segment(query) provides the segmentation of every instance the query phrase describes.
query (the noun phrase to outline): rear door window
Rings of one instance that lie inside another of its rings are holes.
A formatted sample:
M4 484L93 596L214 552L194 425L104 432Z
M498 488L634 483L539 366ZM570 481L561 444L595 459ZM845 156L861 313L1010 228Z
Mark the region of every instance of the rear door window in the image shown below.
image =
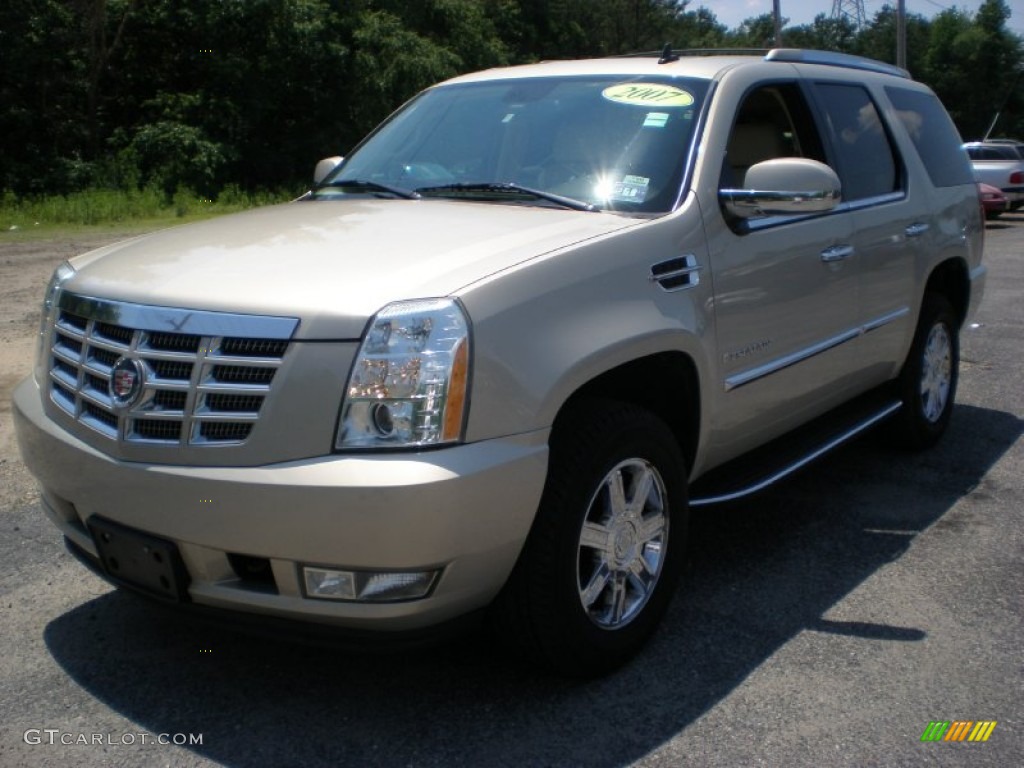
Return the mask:
M896 151L879 112L867 90L863 86L837 83L817 83L815 89L833 140L833 146L836 151L844 201L852 202L887 196L901 191L903 174Z

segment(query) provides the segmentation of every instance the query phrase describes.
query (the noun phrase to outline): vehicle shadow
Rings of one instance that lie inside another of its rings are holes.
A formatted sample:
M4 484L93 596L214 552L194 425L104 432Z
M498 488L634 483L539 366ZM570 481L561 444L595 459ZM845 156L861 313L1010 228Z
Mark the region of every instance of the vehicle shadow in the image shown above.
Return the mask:
M880 641L919 642L926 636L922 628L825 619L826 612L859 584L905 552L917 534L938 523L965 494L985 492L985 473L1024 433L1024 421L1009 413L959 405L947 440L926 454L896 454L870 436L750 502L706 510L692 522L689 581L673 604L663 627L639 659L605 679L583 682L538 675L506 656L481 632L439 647L414 652L373 654L295 645L198 625L119 592L108 593L63 615L46 626L45 641L54 659L82 688L150 733L203 733L203 744L190 747L197 755L227 765L476 765L499 766L544 765L618 766L639 759L666 742L720 701L796 634L809 629Z

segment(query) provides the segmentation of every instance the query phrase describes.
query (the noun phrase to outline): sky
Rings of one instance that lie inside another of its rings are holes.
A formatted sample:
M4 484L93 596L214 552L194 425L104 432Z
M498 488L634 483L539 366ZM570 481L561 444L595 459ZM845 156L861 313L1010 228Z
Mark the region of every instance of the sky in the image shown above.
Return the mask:
M691 0L688 11L703 6L712 11L720 22L731 29L738 27L743 20L760 15L772 13L773 0ZM780 0L782 17L790 19L789 25L810 24L818 14L831 14L834 0ZM975 12L982 0L905 0L905 5L908 13L918 14L929 18L945 9L955 6L969 12ZM1024 37L1024 0L1006 0L1011 16L1007 25L1009 30ZM886 4L886 0L864 0L865 13L869 20ZM895 7L898 0L888 0L889 4Z

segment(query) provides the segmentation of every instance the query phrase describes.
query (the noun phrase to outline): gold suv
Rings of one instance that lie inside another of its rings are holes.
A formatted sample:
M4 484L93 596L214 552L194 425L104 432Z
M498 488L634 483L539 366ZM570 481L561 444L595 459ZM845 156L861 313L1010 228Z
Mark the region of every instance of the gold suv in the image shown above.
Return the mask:
M689 508L741 499L882 420L905 445L921 448L940 438L950 418L957 383L958 332L983 293L983 221L971 169L955 128L935 95L894 66L815 51L775 50L763 55L660 55L545 63L466 75L432 87L403 106L347 156L318 164L316 186L299 201L160 232L78 257L58 268L47 290L35 373L15 391L16 424L24 461L42 485L42 506L77 555L116 583L167 601L229 616L311 622L385 638L432 631L486 611L501 634L549 667L570 674L597 674L628 660L655 629L680 578Z

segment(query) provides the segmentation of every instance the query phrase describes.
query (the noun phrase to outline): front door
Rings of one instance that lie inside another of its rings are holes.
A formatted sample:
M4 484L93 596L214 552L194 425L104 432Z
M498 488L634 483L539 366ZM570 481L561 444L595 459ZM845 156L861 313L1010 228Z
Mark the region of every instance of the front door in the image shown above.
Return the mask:
M715 428L710 445L716 460L728 459L787 430L841 402L849 394L849 381L855 366L851 342L857 337L858 269L853 254L854 222L845 205L828 214L731 221L722 209L707 213L718 354L715 401ZM824 146L801 87L795 82L772 82L750 88L739 105L727 144L719 188L743 188L745 172L752 164L777 157L804 157L825 162Z

